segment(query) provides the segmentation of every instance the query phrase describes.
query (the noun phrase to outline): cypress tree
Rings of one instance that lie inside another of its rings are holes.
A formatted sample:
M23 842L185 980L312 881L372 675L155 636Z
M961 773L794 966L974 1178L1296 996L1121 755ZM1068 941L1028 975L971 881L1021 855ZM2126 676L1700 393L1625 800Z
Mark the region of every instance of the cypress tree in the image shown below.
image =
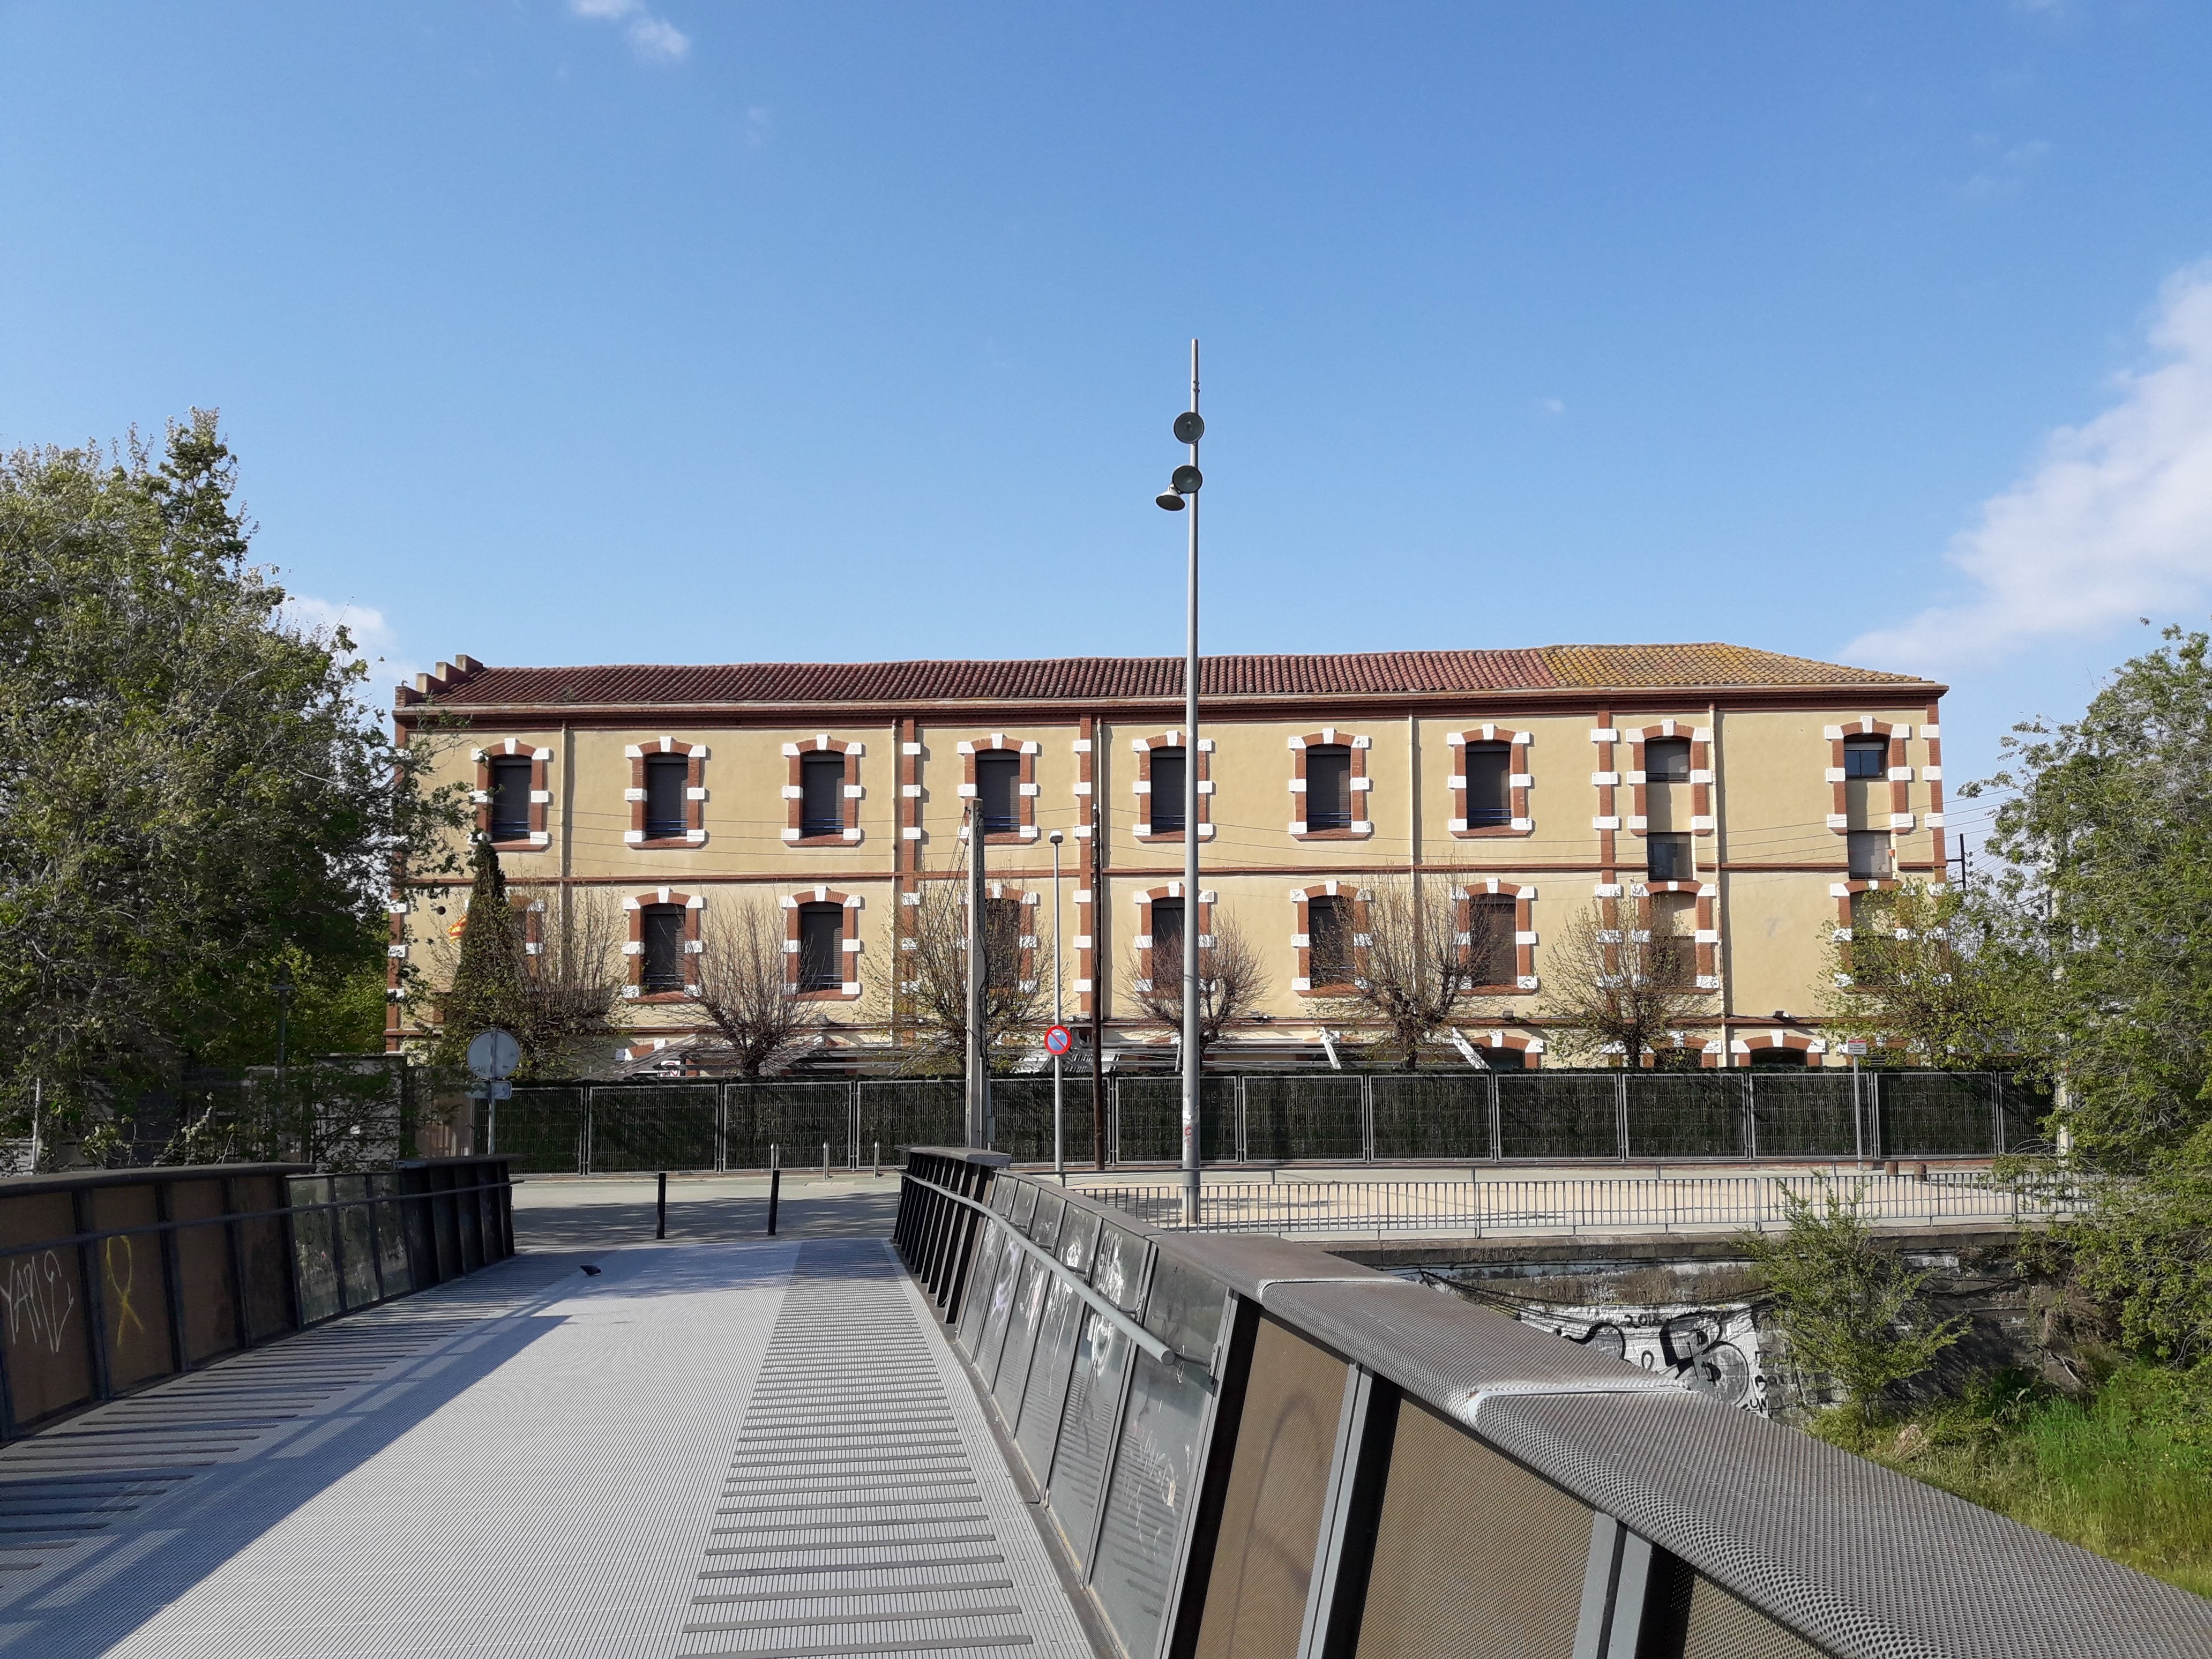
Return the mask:
M447 1066L465 1063L469 1041L481 1030L496 1026L512 1032L528 1049L532 1034L526 1030L528 1008L521 928L511 906L498 856L487 839L478 838L473 851L474 879L465 915L459 953L452 986L440 1000L442 1024L433 1054L434 1062Z

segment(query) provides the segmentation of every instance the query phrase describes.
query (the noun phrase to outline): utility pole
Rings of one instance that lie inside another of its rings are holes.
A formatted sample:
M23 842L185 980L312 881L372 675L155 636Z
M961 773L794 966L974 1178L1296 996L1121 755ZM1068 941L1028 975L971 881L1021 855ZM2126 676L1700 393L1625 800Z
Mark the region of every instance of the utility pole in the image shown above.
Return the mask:
M1103 884L1102 817L1095 783L1091 808L1090 879L1092 951L1091 1049L1094 1162L1098 1171L1106 1169L1104 1138L1105 1110L1103 1054L1105 927L1109 912ZM1097 729L1094 724L1094 774L1098 770Z
M971 799L969 808L969 866L968 932L968 1012L966 1054L966 1145L972 1149L988 1148L991 1129L986 1024L988 1008L988 975L987 957L984 823L980 797Z
M1947 872L1950 865L1956 864L1959 867L1958 885L1963 890L1969 887L1971 880L1971 858L1968 842L1963 835L1959 839L1959 852L1945 860Z

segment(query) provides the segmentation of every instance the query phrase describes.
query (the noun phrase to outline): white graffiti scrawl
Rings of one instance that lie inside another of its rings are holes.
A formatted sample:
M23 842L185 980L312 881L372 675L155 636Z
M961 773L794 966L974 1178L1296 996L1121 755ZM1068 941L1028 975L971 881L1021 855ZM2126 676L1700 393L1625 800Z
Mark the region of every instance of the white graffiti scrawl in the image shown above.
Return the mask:
M61 1352L67 1328L76 1306L75 1293L58 1252L51 1249L33 1255L10 1257L0 1273L0 1296L7 1304L7 1328L9 1345L43 1346L52 1352Z

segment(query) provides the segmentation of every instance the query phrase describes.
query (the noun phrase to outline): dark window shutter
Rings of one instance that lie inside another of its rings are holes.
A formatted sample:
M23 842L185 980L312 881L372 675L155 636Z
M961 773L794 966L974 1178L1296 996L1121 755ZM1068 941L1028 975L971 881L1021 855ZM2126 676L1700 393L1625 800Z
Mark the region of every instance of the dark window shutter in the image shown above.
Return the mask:
M1153 833L1170 833L1186 828L1186 750L1170 748L1152 750L1150 757L1150 825Z
M1465 751L1468 828L1501 827L1509 825L1511 818L1510 787L1510 750L1504 744L1469 744Z
M842 836L844 826L844 787L846 763L842 754L817 754L805 757L802 762L801 835L807 837Z
M684 909L678 905L654 905L643 908L641 930L643 946L642 988L649 994L682 991L685 983L683 957Z
M1350 749L1344 745L1318 745L1306 750L1306 822L1309 830L1349 829L1352 823Z
M843 956L844 915L842 904L832 902L811 902L801 905L799 912L800 944L799 983L804 991L841 990L844 982Z
M532 763L527 758L510 757L495 760L491 763L490 835L495 841L526 840L531 830L531 793Z
M683 839L688 827L685 798L690 769L687 757L661 755L646 760L646 837L651 840Z
M977 793L985 834L1006 834L1018 831L1021 823L1019 803L1020 762L1017 755L1000 752L977 756L975 769Z

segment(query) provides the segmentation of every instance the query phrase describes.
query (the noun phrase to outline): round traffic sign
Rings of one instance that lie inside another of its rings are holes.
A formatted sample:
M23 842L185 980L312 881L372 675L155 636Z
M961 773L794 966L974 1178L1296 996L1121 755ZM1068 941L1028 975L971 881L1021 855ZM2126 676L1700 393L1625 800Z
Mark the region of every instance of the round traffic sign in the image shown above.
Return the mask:
M488 1079L504 1079L512 1073L519 1059L519 1042L510 1033L495 1028L479 1032L470 1041L466 1061L471 1073L479 1078Z
M1064 1056L1072 1050L1073 1035L1067 1027L1056 1025L1048 1030L1044 1038L1044 1045L1048 1054L1055 1057Z

